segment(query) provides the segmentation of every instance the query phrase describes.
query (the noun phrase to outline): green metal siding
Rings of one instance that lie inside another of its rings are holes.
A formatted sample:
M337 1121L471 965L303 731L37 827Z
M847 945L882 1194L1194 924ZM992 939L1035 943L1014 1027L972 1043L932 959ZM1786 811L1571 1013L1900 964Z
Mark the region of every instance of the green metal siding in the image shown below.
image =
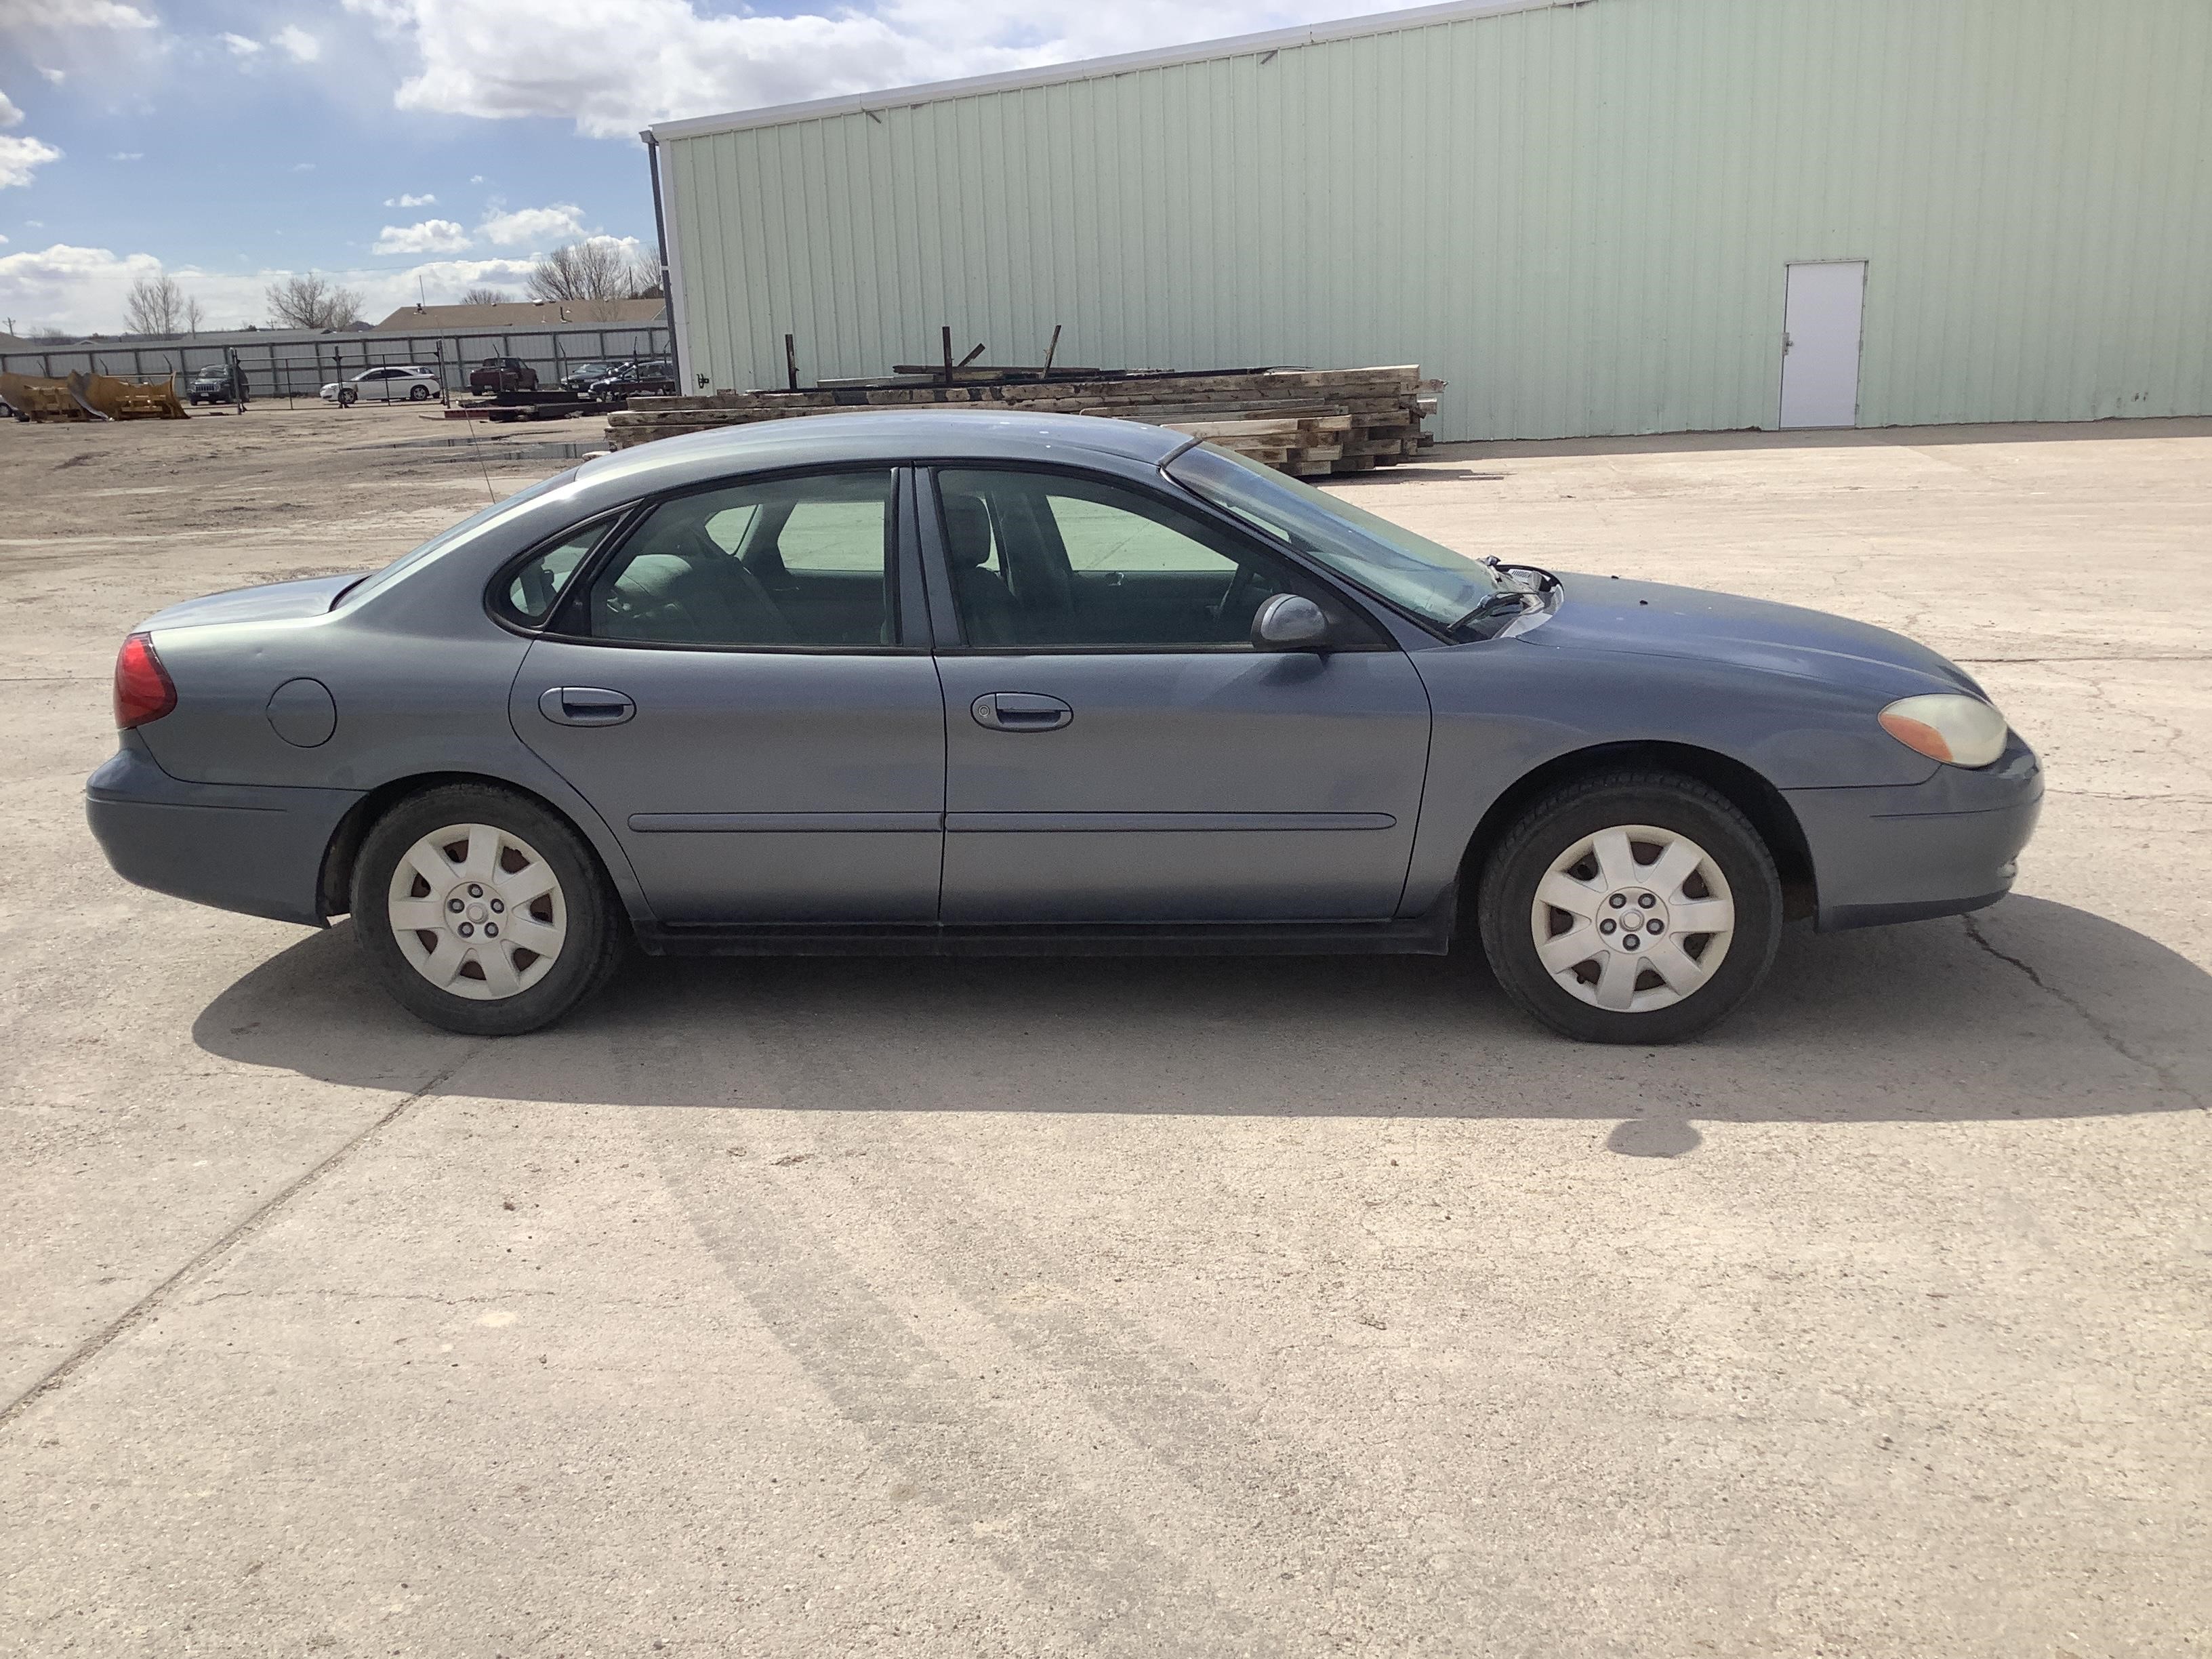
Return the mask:
M695 366L724 388L781 384L787 330L808 379L884 372L893 362L935 361L940 323L999 362L1036 362L1057 321L1063 362L1121 368L1413 362L1449 381L1437 429L1447 439L1772 427L1778 413L1784 265L1794 259L1868 261L1860 397L1863 426L2212 413L2212 6L2204 0L1590 0L1249 55L980 94L665 142L684 316Z

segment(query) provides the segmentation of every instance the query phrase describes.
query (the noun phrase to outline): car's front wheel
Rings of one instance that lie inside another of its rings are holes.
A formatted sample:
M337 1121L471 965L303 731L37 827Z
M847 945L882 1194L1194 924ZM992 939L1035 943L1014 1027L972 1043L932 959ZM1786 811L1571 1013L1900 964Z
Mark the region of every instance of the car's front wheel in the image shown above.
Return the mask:
M472 1036L519 1035L553 1022L602 985L620 960L626 924L590 848L568 823L529 799L492 786L461 784L433 789L399 803L370 830L356 862L350 902L357 934L380 981L401 1005L433 1024Z
M1582 1041L1653 1044L1676 1042L1705 1030L1736 1007L1765 976L1778 943L1783 900L1774 860L1755 828L1724 795L1690 778L1658 772L1613 772L1571 783L1534 804L1511 828L1484 871L1478 918L1486 952L1502 988L1519 1005L1550 1028Z

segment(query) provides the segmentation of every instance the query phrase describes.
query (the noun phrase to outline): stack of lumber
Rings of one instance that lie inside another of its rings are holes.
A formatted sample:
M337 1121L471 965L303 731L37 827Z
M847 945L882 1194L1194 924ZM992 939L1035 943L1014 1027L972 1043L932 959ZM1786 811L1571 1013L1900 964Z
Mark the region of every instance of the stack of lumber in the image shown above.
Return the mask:
M805 390L721 392L702 397L638 397L608 419L611 443L618 449L679 434L817 415L933 406L1077 414L1139 421L1187 433L1283 471L1305 476L1363 471L1412 458L1432 441L1422 422L1435 412L1442 382L1423 380L1418 365L1333 370L1273 368L1217 372L1123 374L1091 380L1046 379L921 384L913 380L852 382Z

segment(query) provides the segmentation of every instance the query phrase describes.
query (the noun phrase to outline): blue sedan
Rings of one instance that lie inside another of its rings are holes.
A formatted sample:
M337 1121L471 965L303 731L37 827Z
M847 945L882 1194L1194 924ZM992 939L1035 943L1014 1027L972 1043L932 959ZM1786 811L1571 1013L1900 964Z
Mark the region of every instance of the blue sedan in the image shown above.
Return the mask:
M458 525L375 574L282 582L173 606L130 634L115 670L119 749L88 781L91 827L125 878L204 903L317 927L347 913L383 985L423 1019L470 1034L519 1034L553 1021L603 983L626 953L1441 951L1478 940L1508 996L1545 1025L1581 1040L1661 1043L1705 1030L1753 993L1789 917L1836 929L1970 911L2003 896L2041 805L2039 764L1970 677L1897 634L1803 610L1677 587L1470 559L1298 482L1162 428L1092 419L940 411L827 416L660 441L567 471Z

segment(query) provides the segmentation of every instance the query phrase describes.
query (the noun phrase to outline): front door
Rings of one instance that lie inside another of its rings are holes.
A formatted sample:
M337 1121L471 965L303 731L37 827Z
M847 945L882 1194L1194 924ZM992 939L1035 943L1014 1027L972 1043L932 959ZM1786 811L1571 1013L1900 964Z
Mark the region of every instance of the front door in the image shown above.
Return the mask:
M1867 267L1864 262L1838 261L1791 264L1787 266L1783 374L1779 424L1782 428L1853 427L1856 424L1863 295Z
M1430 717L1425 689L1406 655L1310 575L1146 489L1086 475L1041 471L947 469L938 473L935 579L950 592L962 640L939 647L947 764L943 916L947 924L1382 920L1394 915L1404 885L1425 768ZM1357 647L1325 655L1255 651L1249 641L1253 614L1263 599L1281 590L1304 592L1329 609Z
M550 632L530 647L511 696L511 718L522 739L592 803L621 842L658 916L668 924L929 922L937 915L944 793L944 718L937 675L925 645L902 643L897 604L901 475L886 468L714 487L673 496L654 507L559 605ZM515 577L519 601L531 590L527 567Z

